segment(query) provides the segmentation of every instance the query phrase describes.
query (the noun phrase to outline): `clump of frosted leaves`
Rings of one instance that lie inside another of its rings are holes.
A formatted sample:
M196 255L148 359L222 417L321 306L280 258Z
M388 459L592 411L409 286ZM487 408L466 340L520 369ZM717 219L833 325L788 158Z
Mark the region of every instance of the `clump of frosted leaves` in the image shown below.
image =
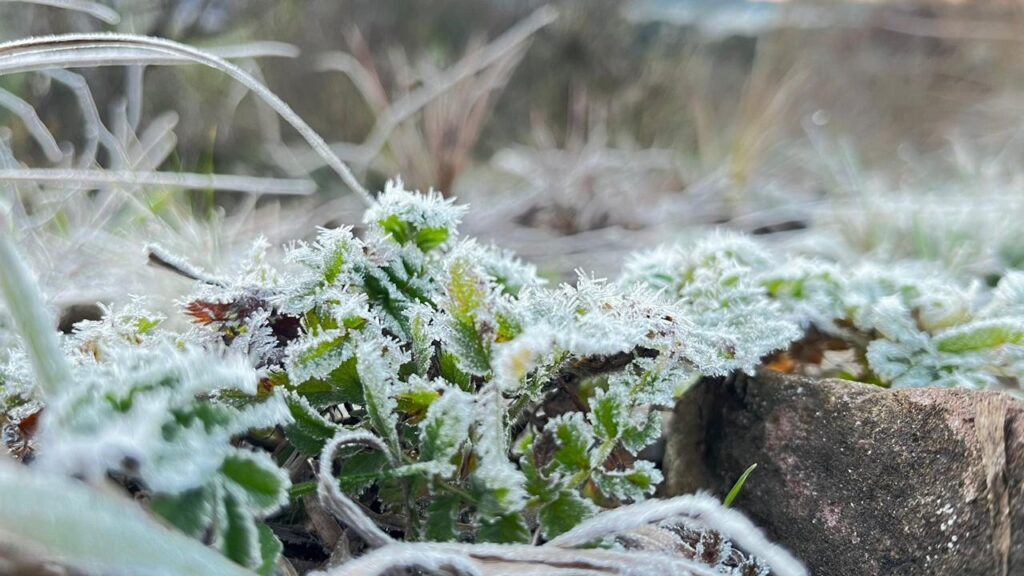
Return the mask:
M673 304L687 323L681 338L686 354L703 375L722 375L738 370L752 371L767 353L786 347L801 335L798 325L780 304L771 298L761 277L773 267L772 259L766 250L748 238L732 234L718 233L690 247L661 248L635 257L627 263L622 283L627 286L646 285L659 291L660 298Z
M1001 379L1018 379L1021 374L1021 343L1024 339L1024 316L1020 312L1019 272L1009 272L991 292L976 281L964 282L933 266L920 263L904 263L886 266L866 263L832 277L828 285L806 285L797 299L791 292L787 297L793 300L830 302L828 306L810 307L807 317L819 328L850 340L854 345L861 346L871 374L881 382L895 387L952 386L980 388L998 385Z
M283 309L287 311L300 312L314 308L323 303L335 301L333 291L336 287L358 284L360 280L358 274L360 268L365 260L363 243L354 237L350 227L342 227L334 229L319 229L316 240L311 243L300 242L285 256L288 262L295 265L299 270L298 274L290 279L288 286L279 299Z
M232 352L249 357L254 366L261 367L280 362L283 351L280 346L277 322L282 321L277 302L271 301L282 281L280 273L267 263L268 243L260 237L254 244L244 261L230 274L199 282L186 300L185 311L194 321L193 329L187 334L188 340L209 346L223 344Z
M1024 350L1020 347L1024 339L1024 316L1011 313L1012 305L1008 310L1002 297L1013 290L1008 286L1018 281L1017 273L1012 273L1001 281L989 306L973 311L970 300L960 291L934 292L906 301L898 296L884 297L872 307L871 325L883 336L867 346L867 358L873 371L880 377L896 386L955 386L981 388L998 385L1001 379L1020 379Z
M287 420L280 398L272 397L238 409L220 398L230 391L252 397L257 395L257 378L245 359L234 355L222 357L187 345L184 349L168 344L146 348L121 348L111 350L103 362L79 366L75 372L76 385L47 402L40 441L39 465L96 480L108 471L121 471L139 477L152 491L178 493L204 484L229 455L239 451L230 444L231 438L251 428L269 427Z
M749 238L719 233L693 246L664 247L633 258L627 265L623 282L644 284L658 290L662 298L674 300L695 321L684 348L704 374L756 365L764 352L785 347L809 327L846 342L865 363L863 378L898 387L930 385L984 387L1021 378L1024 335L1024 281L1020 272L1010 271L992 291L977 281L965 282L935 265L921 262L878 263L866 262L850 267L818 259L777 256Z
M663 478L655 465L637 456L662 430L657 407L670 406L679 392L696 377L755 368L761 357L796 337L794 313L757 281L768 257L743 237L719 237L690 252L674 251L647 282L610 282L581 275L575 286L546 287L533 268L508 253L458 236L457 227L464 209L434 193L416 194L390 182L359 228L320 229L312 241L291 245L281 271L267 263L267 243L259 242L237 270L216 276L181 269L201 279L181 308L196 324L185 334L170 333L137 302L107 312L103 321L84 323L65 341L77 384L47 400L38 441L38 465L96 481L109 476L135 480L151 497L150 508L186 533L214 545L235 561L266 575L282 547L262 520L287 502L288 476L266 452L248 448L258 439L276 446L294 474L312 473L300 465L341 435L356 432L366 443L339 447L338 487L367 507L403 522L387 528L410 539L521 542L553 539L600 509L650 497ZM19 380L18 370L4 371L5 383ZM262 430L281 427L285 435L262 436ZM740 322L742 315L758 320L752 327Z
M270 368L270 380L287 390L289 408L295 421L285 432L304 454L315 455L333 435L350 426L376 435L387 451L359 450L350 455L340 482L357 496L379 500L365 503L406 515L419 537L442 540L468 537L488 541L527 541L534 532L551 539L600 508L649 496L662 479L656 467L635 457L661 433L658 413L649 407L671 405L679 391L700 374L720 374L736 368L748 370L795 331L763 291L734 270L747 265L741 245L722 257L721 267L743 282L726 293L708 293L710 280L683 287L685 299L667 297L656 289L604 281L581 275L575 286L546 287L533 269L505 252L459 237L456 227L464 209L433 193L411 193L392 182L364 218L364 233L358 238L351 229L320 230L315 241L296 245L286 259L300 271L272 299L278 312L301 318L299 335L286 343L282 365ZM719 317L702 324L692 314L715 311L708 298L724 299L741 312L760 306L780 318L762 333L727 338ZM551 397L566 393L579 396L575 408L549 411ZM325 418L325 413L342 404L350 422L344 426ZM425 502L410 507L410 486ZM566 376L574 381L568 390L558 384Z
M108 354L126 346L148 346L165 339L168 335L160 329L166 319L164 315L146 309L144 299L134 298L124 305L112 307L101 304L102 317L98 320L84 320L77 323L70 338L65 341L67 351L72 358L98 360Z
M455 205L453 199L446 199L432 190L424 194L419 193L411 194L405 190L401 179L388 181L382 194L378 196L376 204L367 210L363 220L370 228L371 232L381 237L388 236L400 246L415 246L419 252L424 254L447 243L454 233L468 207Z
M280 550L280 544L258 520L278 510L287 500L288 477L266 453L238 446L236 440L250 431L289 423L291 418L281 393L261 393L258 378L249 358L220 347L202 347L159 329L160 317L146 312L137 301L123 308L108 309L103 320L81 323L66 343L75 385L64 388L57 396L47 398L36 440L36 466L99 483L110 474L136 481L153 496L152 509L189 534L209 537L230 559L266 574Z

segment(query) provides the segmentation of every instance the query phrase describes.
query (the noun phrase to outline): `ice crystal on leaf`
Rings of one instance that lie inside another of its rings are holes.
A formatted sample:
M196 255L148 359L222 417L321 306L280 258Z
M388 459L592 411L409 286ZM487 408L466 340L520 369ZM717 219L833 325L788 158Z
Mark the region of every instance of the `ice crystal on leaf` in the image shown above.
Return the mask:
M71 338L68 343L72 348L72 353L80 353L93 359L98 359L127 345L140 346L160 342L164 335L159 328L166 318L162 315L146 310L143 299L135 298L128 304L118 307L100 306L104 316L98 321L85 320L76 324Z
M399 179L387 182L382 194L378 196L377 203L366 212L363 222L370 226L372 231L402 246L413 245L425 254L443 246L454 237L455 231L467 207L454 205L454 200L442 198L441 194L432 190L425 194L411 194L404 189L402 181Z
M772 261L768 253L750 239L730 234L717 234L689 248L662 249L637 257L628 263L623 281L627 286L646 285L658 290L662 299L673 304L679 317L687 322L681 337L685 354L701 373L709 375L723 375L736 370L752 372L766 354L786 347L801 335L798 325L779 303L771 298L762 276L772 269Z
M106 343L96 361L77 364L74 385L47 401L36 443L38 453L36 466L97 482L111 472L136 480L153 493L155 510L185 531L197 536L213 529L220 549L232 559L253 569L262 565L261 544L271 543L274 538L256 523L285 503L288 478L266 454L235 446L232 440L250 430L285 424L291 420L281 394L260 395L256 374L247 358L231 353L220 353L165 341L157 344L116 347ZM100 325L118 325L120 320L136 316L116 315ZM81 336L99 332L99 326L90 326Z

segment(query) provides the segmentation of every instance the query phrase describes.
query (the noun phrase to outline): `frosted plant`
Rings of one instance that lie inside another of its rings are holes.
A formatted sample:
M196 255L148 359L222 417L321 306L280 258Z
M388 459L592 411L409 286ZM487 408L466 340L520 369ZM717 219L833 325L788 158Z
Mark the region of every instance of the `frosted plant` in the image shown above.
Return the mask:
M1010 270L992 290L976 280L964 281L933 264L912 261L886 264L867 262L848 269L835 263L797 258L777 258L766 271L760 273L757 280L803 327L819 331L809 345L849 349L861 366L856 373L843 372L844 376L899 387L924 386L963 386L976 388L1020 383L1024 316L1020 307L1021 273Z
M65 343L69 354L80 361L92 360L97 361L127 345L136 346L150 346L166 340L169 335L161 331L161 324L167 319L161 314L146 310L144 298L133 298L128 304L121 306L113 306L99 305L104 314L101 320L85 320L76 324L71 337Z
M1019 380L1022 375L1020 363L1024 318L1015 307L1019 273L1009 273L992 292L977 282L965 283L931 266L906 263L885 267L870 263L840 274L829 272L828 282L823 282L820 273L812 272L800 280L801 290L775 294L792 302L802 302L801 307L811 310L806 319L818 328L847 342L864 364L860 378L898 387L937 386L961 386L981 388ZM815 311L813 302L823 303Z
M256 522L285 503L288 478L266 454L235 446L231 440L251 430L287 423L290 419L281 395L259 394L257 376L243 356L211 352L165 342L156 346L108 348L100 361L75 367L73 387L46 402L35 444L37 448L36 465L42 469L75 475L98 483L106 474L115 473L139 483L152 494L152 509L193 537L206 535L213 544L238 563L255 569L273 560L280 547L268 529Z
M1024 334L1024 275L1009 270L993 290L976 281L964 281L933 263L910 261L885 264L869 261L850 267L820 259L775 254L752 239L728 234L717 234L692 246L663 247L630 259L622 283L645 285L659 291L662 299L673 301L697 324L680 346L697 360L704 374L756 367L767 350L791 347L784 355L792 361L772 365L782 370L812 369L830 352L846 358L828 373L894 387L959 386L978 388L1021 383ZM749 355L730 352L732 343L746 337ZM702 352L699 346L717 342L728 353Z
M350 228L322 229L313 242L296 244L288 251L289 282L276 281L282 274L263 269L260 282L205 280L184 304L185 310L232 348L243 334L260 332L266 345L248 350L267 387L285 396L293 421L284 428L290 452L316 457L337 434L358 433L363 440L329 451L343 465L337 483L347 496L382 514L378 523L408 540L534 542L552 539L604 508L648 498L662 480L658 467L636 456L661 434L659 407L670 407L679 391L698 376L754 369L761 357L795 339L798 330L765 291L740 273L748 269L737 253L707 250L702 259L737 277L738 283L723 291L712 291L710 277L685 288L682 300L650 289L581 276L576 286L546 287L531 267L502 252L458 236L457 226L464 209L436 194L408 192L397 181L388 184L378 203L366 213L360 238ZM715 312L715 299L745 315L759 309L769 327L739 334L740 319L722 316L705 322L695 315ZM299 468L292 474L299 492L312 483L312 470ZM287 322L295 331L277 330Z
M771 298L763 276L771 271L775 264L766 250L748 238L730 234L716 234L691 248L664 248L636 257L628 263L623 281L628 284L645 284L660 290L662 298L676 303L682 317L692 323L683 340L689 348L688 352L703 374L723 375L736 370L752 371L767 353L787 346L800 336L798 325L779 303Z
M648 499L663 479L657 465L638 456L661 435L661 414L695 378L757 368L762 358L800 336L793 310L761 284L770 256L742 237L717 236L683 256L647 287L639 276L615 283L581 274L575 286L547 287L532 268L508 254L459 236L457 226L464 209L437 194L409 192L397 181L388 184L377 203L367 211L359 237L351 228L321 229L312 242L291 245L282 270L268 264L266 242L257 242L247 259L228 273L209 274L153 246L149 253L163 265L196 280L195 290L178 304L194 326L183 332L172 331L139 300L108 309L103 320L83 323L46 353L60 358L59 367L36 363L37 346L13 355L4 376L39 420L39 430L29 434L21 457L34 459L40 472L79 477L97 485L109 477L145 497L149 510L243 566L269 574L283 547L267 523L331 512L375 548L398 536L407 541L518 543L526 558L531 545L555 541L601 511ZM693 531L692 556L657 561L691 569L707 557L710 566L761 566L755 560L736 562L711 531ZM13 405L6 417L16 426L28 420ZM29 372L22 357L46 369Z

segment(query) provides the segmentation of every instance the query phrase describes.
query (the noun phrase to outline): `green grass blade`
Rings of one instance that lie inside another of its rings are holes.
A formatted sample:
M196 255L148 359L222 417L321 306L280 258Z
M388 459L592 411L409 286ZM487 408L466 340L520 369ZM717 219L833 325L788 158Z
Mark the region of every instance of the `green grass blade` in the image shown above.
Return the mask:
M0 534L27 550L40 554L45 558L88 572L117 575L178 576L218 574L224 576L255 576L252 572L239 566L197 541L154 520L132 501L63 477L35 472L5 459L0 460Z
M753 471L758 467L756 463L749 466L732 487L723 501L723 505L726 507L730 507L739 495L746 481Z

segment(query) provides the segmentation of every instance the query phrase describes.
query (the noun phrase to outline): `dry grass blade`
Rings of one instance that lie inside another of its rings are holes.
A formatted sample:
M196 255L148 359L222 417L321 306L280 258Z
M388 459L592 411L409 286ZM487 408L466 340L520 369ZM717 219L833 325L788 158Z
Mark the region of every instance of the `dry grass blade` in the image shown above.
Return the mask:
M311 576L373 576L392 573L395 569L415 569L431 573L440 572L445 574L453 573L459 576L485 576L477 564L461 554L430 549L426 546L407 544L395 544L378 550L339 567Z
M647 576L653 574L672 574L682 576L717 576L717 572L705 565L677 556L660 553L595 549L573 550L570 554L563 550L525 545L438 543L397 543L373 551L353 561L328 571L316 574L319 576L375 576L394 573L400 569L423 569L456 568L456 573L485 576L522 576L526 575L561 576Z
M352 529L372 547L387 546L396 542L383 531L351 500L342 493L332 471L333 456L340 448L350 445L362 445L389 454L388 449L380 439L367 432L353 432L349 433L341 433L325 446L320 457L318 492L321 504L346 526Z
M392 104L378 118L370 134L364 142L353 149L348 145L338 145L339 149L354 161L367 165L386 144L391 133L403 122L432 101L444 94L460 82L502 60L536 32L554 21L557 17L557 11L549 5L537 10L508 30L486 47L465 57L429 84L425 85ZM335 54L329 54L321 60L321 67L349 73L359 65L348 58L340 58ZM362 87L366 82L362 75L354 74L353 79Z
M316 191L315 183L310 180L300 179L282 179L214 174L97 170L29 169L0 170L0 182L31 182L45 184L63 184L73 187L101 187L118 185L156 187L164 187L199 190L217 190L243 192L255 194L310 195Z
M41 120L33 107L27 102L7 90L0 88L0 107L5 108L18 117L43 151L49 161L53 163L60 162L65 156L52 134Z
M259 41L246 43L204 48L207 53L226 59L239 59L272 57L281 58L297 58L301 53L300 49L296 46L288 43L275 41Z
M714 498L705 494L695 494L660 500L651 500L603 512L585 521L547 543L549 547L571 548L585 545L609 537L673 518L690 519L699 524L715 529L732 540L749 553L761 559L771 566L773 574L781 576L806 576L807 572L800 562L785 550L771 543L755 525L741 513L724 507Z
M112 25L120 24L121 18L117 11L102 3L88 0L0 0L0 3L5 2L11 3L18 2L58 8L84 13Z
M168 40L143 36L114 34L68 34L66 35L29 38L0 44L0 74L55 68L67 68L116 64L179 64L183 62L194 62L213 68L227 74L251 90L271 107L294 128L357 195L368 205L373 205L373 198L358 181L345 164L330 148L318 133L303 120L279 97L243 69L219 57L195 48Z

